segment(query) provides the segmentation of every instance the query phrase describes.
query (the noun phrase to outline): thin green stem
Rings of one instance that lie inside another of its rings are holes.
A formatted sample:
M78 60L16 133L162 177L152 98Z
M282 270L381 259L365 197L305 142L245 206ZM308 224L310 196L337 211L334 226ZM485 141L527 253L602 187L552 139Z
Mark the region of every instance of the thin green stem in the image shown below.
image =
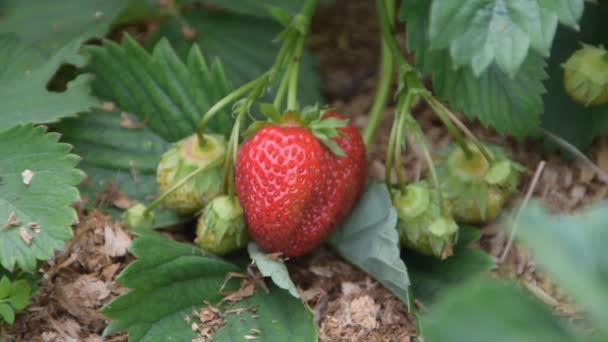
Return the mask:
M384 35L380 33L382 42L381 49L380 76L374 101L370 111L368 122L363 132L363 139L366 146L369 146L376 132L388 99L389 92L393 75L393 59L391 50L387 42L384 41ZM393 27L393 18L394 0L385 0L388 11L391 28Z
M275 98L273 102L274 107L280 112L282 108L279 108L283 105L283 101L286 94L288 82L289 82L289 77L288 77L290 70L289 66L287 70L281 80L279 86L275 95Z
M397 127L398 121L398 117L397 113L395 113L390 133L389 138L386 155L385 166L385 182L388 190L390 191L392 187L392 180L391 173L393 165L394 151L396 143Z
M212 106L202 117L199 122L197 126L197 133L200 146L204 145L204 131L207 124L216 114L226 106L240 97L249 91L259 86L262 81L267 77L267 73L264 74L240 87L223 98Z
M411 100L412 96L407 96L405 102L399 115L397 126L396 140L395 155L395 169L397 177L398 187L404 195L406 191L406 186L405 178L403 170L403 165L402 161L403 147L405 139L405 126L406 118L409 114Z
M376 10L378 18L380 24L381 32L383 36L383 41L387 44L389 48L392 52L394 59L399 65L409 65L402 52L398 44L394 34L393 29L392 22L389 10L384 0L376 0Z
M298 40L294 53L292 57L292 65L288 69L289 73L288 96L287 104L288 110L296 110L298 105L297 96L299 76L299 68L303 50L304 45L306 40L306 36L301 36Z
M449 211L445 203L442 193L441 187L435 166L434 162L432 157L425 137L418 123L410 115L410 120L412 123L414 133L423 153L423 155L428 165L430 171L433 184L436 189L441 210L443 215L448 215Z
M147 206L144 214L148 213L159 205L169 195L201 172L205 171L207 169L220 165L222 161L220 157L212 162L204 166L201 166L193 171L182 178L176 183Z
M247 112L243 111L237 117L232 130L230 136L228 143L228 147L224 164L223 172L224 178L224 193L229 195L230 197L234 197L234 167L236 155L236 151L238 150L238 146L240 130L240 126L243 119L246 113Z
M458 144L464 152L467 159L472 157L473 154L460 131L458 130L450 119L445 112L446 108L437 100L430 94L424 98L436 115L442 122L452 137Z

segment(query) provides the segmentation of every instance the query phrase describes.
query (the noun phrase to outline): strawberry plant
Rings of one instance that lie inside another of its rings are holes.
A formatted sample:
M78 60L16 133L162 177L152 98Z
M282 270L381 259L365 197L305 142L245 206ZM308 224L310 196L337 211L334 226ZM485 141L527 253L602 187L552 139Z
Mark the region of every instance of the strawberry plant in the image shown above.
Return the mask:
M600 1L490 0L375 0L367 13L377 19L379 55L377 84L368 115L362 119L322 96L317 60L309 50L313 19L330 1L65 0L60 2L4 1L0 7L0 318L9 325L19 321L39 286L50 283L62 267L54 258L65 252L63 244L82 228L77 222L99 209L107 213L135 237L128 250L135 257L115 279L125 290L104 304L100 311L109 321L102 334L109 337L126 331L131 341L197 341L216 340L313 341L325 337L317 332L324 305L311 309L307 283L293 276L299 267L325 246L381 285L400 301L408 320L415 320L417 340L489 340L498 330L503 340L585 340L606 338L604 284L598 228L606 208L600 205L576 215L554 217L526 199L512 221L502 220L530 173L510 153L510 145L480 140L478 121L488 134L509 136L521 141L542 140L548 147L585 153L596 137L608 134L608 62L606 26L608 3ZM518 237L546 273L556 279L585 312L585 323L596 328L593 336L556 318L549 309L509 282L490 280L482 275L497 267L496 260L472 244L483 245L486 225L520 227ZM452 141L441 150L428 132L427 114ZM416 172L404 155L412 149L425 165ZM379 164L384 174L379 180L372 168ZM354 292L342 283L345 298ZM588 272L574 276L576 269Z

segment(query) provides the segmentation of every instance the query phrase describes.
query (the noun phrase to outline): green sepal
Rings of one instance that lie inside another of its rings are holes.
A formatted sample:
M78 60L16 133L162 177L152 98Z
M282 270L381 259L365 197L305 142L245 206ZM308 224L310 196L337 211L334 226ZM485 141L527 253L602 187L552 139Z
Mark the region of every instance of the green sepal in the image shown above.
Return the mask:
M472 154L468 159L461 147L456 144L451 145L441 152L437 162L437 173L441 183L442 193L448 204L457 222L478 224L494 219L500 212L517 188L520 174L525 168L519 164L509 159L504 150L498 146L487 144L482 145L487 154L491 156L492 160L487 161L477 145L467 143Z
M458 226L451 216L442 210L438 190L430 187L427 182L421 181L407 185L405 193L397 189L392 189L392 201L397 213L398 218L397 229L399 233L401 245L425 255L431 255L441 259L444 259L452 255L453 247L458 239Z
M142 229L144 230L151 229L153 226L155 218L153 210L147 211L146 205L139 203L125 211L122 216L123 222L131 229Z
M226 196L219 196L206 205L201 215L198 220L197 229L197 242L202 249L218 255L224 255L243 248L248 244L249 238L245 223L244 214L243 210L236 197Z

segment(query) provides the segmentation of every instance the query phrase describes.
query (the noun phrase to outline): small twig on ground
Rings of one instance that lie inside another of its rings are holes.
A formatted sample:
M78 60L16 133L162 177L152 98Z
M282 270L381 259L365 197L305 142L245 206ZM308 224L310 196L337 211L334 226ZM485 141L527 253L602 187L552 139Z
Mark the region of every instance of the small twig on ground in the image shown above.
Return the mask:
M546 163L543 159L538 165L531 183L529 187L522 203L519 207L517 211L513 220L511 232L508 242L502 254L499 259L498 263L502 264L508 254L514 240L517 229L517 223L522 211L527 205L540 179L540 177L544 169Z
M608 184L608 174L605 172L596 164L591 160L582 152L573 145L564 139L547 130L543 128L542 131L544 135L551 139L551 140L571 153L588 165L596 173L599 180L607 184Z

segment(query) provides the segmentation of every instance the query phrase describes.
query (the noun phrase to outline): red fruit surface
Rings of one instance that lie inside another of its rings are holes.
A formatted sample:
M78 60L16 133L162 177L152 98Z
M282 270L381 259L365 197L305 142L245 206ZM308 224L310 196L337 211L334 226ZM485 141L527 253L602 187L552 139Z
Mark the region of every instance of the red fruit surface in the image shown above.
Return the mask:
M236 190L245 213L249 233L262 249L268 252L281 252L286 256L293 257L305 254L323 242L349 213L363 189L365 182L365 148L361 136L351 123L340 129L342 135L334 139L347 155L339 158L313 136L309 129L295 124L270 125L262 129L242 145L238 152L236 166ZM335 113L328 113L324 116L343 118Z

